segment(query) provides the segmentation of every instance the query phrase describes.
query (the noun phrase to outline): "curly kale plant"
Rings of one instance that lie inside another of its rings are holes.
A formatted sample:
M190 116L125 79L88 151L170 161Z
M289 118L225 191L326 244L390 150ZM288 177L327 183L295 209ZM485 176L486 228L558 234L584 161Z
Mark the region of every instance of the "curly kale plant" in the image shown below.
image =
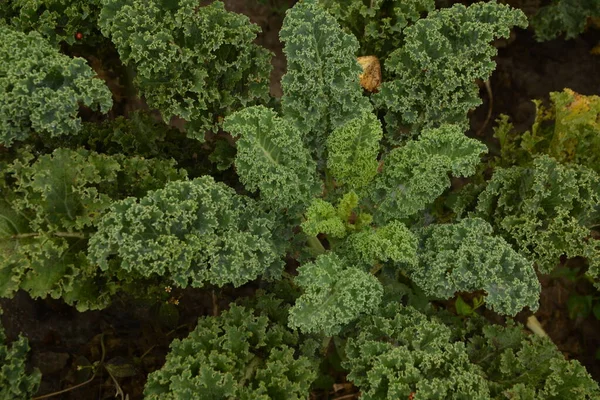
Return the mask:
M393 398L452 399L464 399L499 400L509 398L538 399L557 399L572 398L591 400L600 397L600 387L577 361L567 361L551 342L546 338L525 335L520 328L485 324L464 329L446 325L434 317L429 317L410 307L390 304L380 309L377 315L365 317L358 324L358 333L355 338L349 338L345 349L347 356L344 366L350 371L348 378L361 389L361 398L372 400L384 400ZM466 343L459 341L466 336Z
M243 307L233 305L229 311L222 312L221 316L201 318L196 328L186 339L173 341L165 364L161 369L149 375L144 393L147 400L162 399L160 400L191 398L200 399L282 400L307 398L310 386L315 377L314 362L305 356L299 355L295 349L299 341L298 335L265 315Z
M525 334L521 328L510 324L506 327L482 323L482 327L470 337L466 346L471 362L481 369L485 377L492 399L520 398L525 399L558 399L575 398L585 400L592 400L600 397L600 388L578 361L567 361L553 343L546 337Z
M502 116L495 131L495 136L499 139L501 147L501 157L498 161L502 166L528 163L537 154L547 154L562 163L576 163L592 169L600 174L600 97L580 95L569 89L565 89L561 92L550 92L550 99L552 103L550 107L545 107L539 99L534 101L537 109L536 118L530 130L523 133L514 132L513 127L508 121L507 116Z
M470 362L464 343L452 341L452 332L450 328L410 307L403 307L396 304L391 304L380 309L377 315L363 318L358 325L358 334L347 342L346 351L347 359L343 366L350 371L348 379L361 389L361 398L369 400L406 399L416 395L424 399L490 399L489 391L484 378L476 366Z
M383 58L403 45L403 37L402 33L405 28L419 19L426 13L435 10L435 0L326 0L318 1L335 17L339 24L356 37L360 44L360 55L374 55Z
M61 298L69 303L77 303L77 307L81 310L106 306L118 285L85 258L89 239L94 232L99 221L113 201L129 196L143 196L148 190L160 188L167 182L185 178L185 172L175 169L172 161L124 157L120 155L109 156L83 150L56 149L52 154L41 156L35 161L32 154L26 153L7 168L8 178L2 186L2 198L0 205L0 297L10 297L19 289L24 289L34 297L46 297Z
M249 191L258 190L262 205L275 210L287 206L288 219L302 219L301 225L310 254L297 258L318 258L299 267L294 282L303 291L290 311L289 325L304 332L336 335L362 315L377 310L383 295L382 281L403 271L415 276L414 282L432 296L449 298L457 291L487 291L490 305L499 312L512 315L527 306L536 309L539 287L532 265L512 250L505 241L492 235L491 228L484 221L474 220L472 225L451 226L459 231L454 240L446 240L442 229L419 245L417 220L450 185L449 175L466 177L475 173L485 146L476 140L466 137L459 126L446 124L422 132L420 138L381 155L382 163L378 162L382 129L369 107L364 107L356 79L329 82L328 87L345 89L334 97L331 91L319 101L320 113L310 113L305 102L316 100L299 86L284 86L282 116L261 106L238 111L225 119L224 127L238 138L235 165L242 181ZM345 66L356 64L354 57L345 47L346 36L314 1L299 2L287 15L282 36L295 39L286 45L285 52L297 51L299 43L312 43L302 49L315 58L315 63L306 65L306 57L291 64L288 75L306 82L316 66L324 66L326 72L335 63ZM308 128L307 120L297 120L300 111L307 117L322 117L317 130ZM351 106L340 108L340 101L350 101L349 92L356 98L353 113L339 114L340 110L352 110ZM324 191L314 190L315 174L324 178ZM324 42L319 32L326 29L335 40ZM322 70L317 70L316 84L325 85ZM435 260L436 251L445 248L445 259ZM424 277L430 265L440 271L432 276ZM444 285L446 270L453 271L452 281ZM310 154L319 161L316 166L310 162Z
M61 54L54 48L37 32L23 33L6 26L0 25L0 35L3 39L0 45L0 90L3 94L0 98L0 143L9 146L16 140L24 140L32 133L44 133L53 136L75 134L81 129L81 121L78 116L79 103L106 112L112 107L111 93L102 81L94 78L95 74L83 58L71 58Z
M80 41L96 44L102 40L97 24L98 16L100 12L101 0L4 0L0 6L0 18L4 19L7 24L22 32L36 31L42 35L52 44L56 46L62 41L72 45ZM90 37L96 39L91 43Z
M32 396L37 392L41 378L40 370L27 371L27 354L29 350L28 342L26 338L21 336L15 341L10 344L7 343L7 339L4 330L0 324L0 399L5 400L30 400ZM3 313L0 308L0 315Z
M590 227L598 224L600 219L598 207L600 203L600 176L590 169L576 165L562 165L552 158L544 155L535 159L531 165L521 167L517 166L506 169L498 168L483 192L479 195L476 214L490 222L496 231L510 243L515 245L519 252L528 259L535 262L542 273L550 273L559 261L561 256L574 257L581 256L587 258L590 265L590 274L596 277L600 276L600 243L591 237Z
M508 37L512 26L527 27L527 19L521 11L492 1L476 3L468 7L458 4L450 8L435 11L404 30L405 45L393 52L385 62L385 68L392 77L381 85L380 92L373 97L378 108L385 110L387 129L390 134L397 134L396 130L403 126L411 126L417 131L424 126L438 126L444 123L457 123L465 126L467 121L467 112L481 104L475 80L487 80L496 66L492 58L498 51L490 44L495 38Z
M284 94L281 100L283 114L294 122L299 130L306 145L322 164L325 158L324 151L329 133L365 111L371 111L371 106L367 98L362 96L362 89L359 83L359 75L362 70L355 58L358 45L355 37L342 31L334 18L318 6L315 0L301 2L287 12L279 37L285 45L284 50L287 60L287 72L282 79L282 87Z
M456 292L471 292L483 288L487 294L486 301L496 312L513 316L527 306L535 312L541 288L531 262L513 250L507 242L500 237L493 236L493 228L485 221L478 218L467 218L456 224L436 224L422 230L419 248L419 264L408 268L411 279L429 295L444 298L452 298Z
M595 17L600 17L600 3L596 0L553 0L550 4L540 8L536 14L531 18L531 25L535 32L536 40L541 41L552 40L560 35L564 34L566 39L573 39L584 31L588 22L588 18Z
M239 108L260 100L267 101L270 53L253 43L259 28L249 22L247 17L226 11L222 2L216 1L206 6L200 6L197 0L183 0L167 3L157 0L103 0L99 23L103 34L110 37L119 52L122 62L134 68L136 73L135 82L150 106L159 110L167 123L173 117L179 117L187 121L186 128L188 136L202 140L206 130L215 130L224 116Z
M597 108L594 100L569 93L555 97L554 132L545 119L532 130L538 148L515 150L518 139L505 140L504 153L526 154L528 164L505 169L494 167L490 180L470 195L477 207L470 214L444 215L439 206L466 180L477 173L488 147L465 134L467 112L479 103L475 79L487 79L494 68L492 39L508 36L511 26L525 26L524 14L494 1L433 11L433 0L299 1L287 13L280 33L288 63L281 102L267 100L269 53L254 43L258 29L246 17L226 11L223 3L192 0L95 0L80 24L103 31L133 75L116 77L134 81L152 111L130 110L139 99L117 105L108 120L87 112L84 125L76 118L79 105L110 107L110 94L83 60L57 53L79 49L63 43L77 23L70 10L86 10L80 0L10 1L11 22L0 20L0 31L7 39L0 47L0 140L6 145L0 165L4 174L0 184L0 297L11 297L20 289L37 298L59 298L81 310L105 308L117 293L136 295L135 289L169 285L218 291L257 290L252 297L219 312L223 298L214 300L214 316L202 317L187 339L173 341L164 366L149 375L144 393L147 399L307 399L315 390L331 388L331 371L344 372L365 399L410 399L599 398L599 389L578 363L566 361L547 339L528 337L518 328L492 326L476 315L459 318L439 308L458 293L483 294L490 310L510 317L525 308L536 310L540 289L533 265L547 273L562 255L587 257L592 275L600 275L600 249L592 235L599 219L600 177L592 168L597 159L583 150L595 141ZM29 397L37 387L39 374L25 375L23 340L8 354L0 342L0 395L9 376L11 398ZM359 85L358 51L393 52L385 62L389 74L379 93L368 94ZM167 126L173 116L186 120L185 133Z
M207 283L221 286L229 283L239 286L263 274L276 278L281 272L281 255L273 237L273 218L263 212L253 200L236 194L232 189L206 176L190 181L171 182L161 189L150 192L139 200L131 197L112 204L109 211L99 223L97 232L90 240L89 260L107 271L116 258L121 269L146 277L157 276L167 276L181 287L201 287Z

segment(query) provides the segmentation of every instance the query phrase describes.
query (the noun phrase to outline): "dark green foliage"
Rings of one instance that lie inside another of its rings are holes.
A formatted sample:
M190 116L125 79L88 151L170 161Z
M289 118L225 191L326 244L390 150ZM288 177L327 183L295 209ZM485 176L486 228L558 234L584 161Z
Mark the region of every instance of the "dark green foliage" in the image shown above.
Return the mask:
M590 227L599 223L598 206L600 199L600 177L590 169L576 165L564 165L557 163L554 159L544 155L535 159L531 165L506 169L498 168L486 188L479 197L476 214L490 222L496 232L503 236L509 243L514 244L520 253L530 260L535 262L542 273L550 273L559 261L561 256L574 257L581 256L587 258L590 265L590 275L600 276L600 245L598 241L591 238Z
M249 22L248 17L226 11L222 2L216 1L207 6L200 6L197 0L183 0L165 3L159 0L102 0L102 9L99 21L103 34L110 37L119 52L122 62L134 68L136 72L135 83L150 106L159 110L166 123L176 116L187 120L186 129L188 136L203 140L206 130L216 130L224 117L239 108L260 100L266 101L268 94L268 80L270 69L270 53L253 43L259 28Z
M527 306L533 311L537 310L541 288L531 262L518 253L501 237L493 236L493 228L485 221L478 218L467 218L455 224L436 224L422 230L419 248L419 264L407 268L410 277L428 295L445 299L453 297L456 292L471 292L484 289L487 294L486 301L494 310L502 314L515 315Z
M384 64L392 79L387 78L374 98L376 105L386 113L386 129L390 142L397 140L398 129L402 126L412 126L413 131L418 132L422 126L438 126L444 123L454 123L466 126L467 112L481 104L476 79L487 80L496 66L493 58L498 51L490 44L493 40L502 37L507 38L513 26L527 27L526 16L520 11L492 1L476 3L467 8L459 3L450 8L435 11L404 30L405 45L392 53Z
M0 90L3 94L0 98L0 142L6 146L11 145L13 141L26 139L32 132L46 133L52 136L75 134L81 129L81 121L78 116L79 103L106 112L112 107L111 93L102 81L94 78L95 74L83 58L71 58L61 54L54 48L37 32L23 33L6 26L0 26Z
M589 17L600 17L600 3L596 0L553 0L550 4L540 8L536 15L531 19L531 23L538 41L544 41L553 39L565 33L565 39L573 39L585 30Z
M179 165L188 166L192 163L192 156L194 152L200 153L202 146L197 140L187 138L182 132L165 124L158 118L145 111L135 111L126 117L120 117L100 123L85 123L79 135L64 143L59 143L55 145L71 145L75 143L94 151L109 154L124 154L130 156L138 156L146 158L173 158Z
M412 392L418 399L437 399L486 400L490 398L488 387L478 368L470 363L464 343L451 341L452 333L450 329L438 321L429 318L410 307L404 307L392 303L380 309L378 315L365 317L358 324L358 335L349 339L346 347L347 361L343 364L350 372L347 378L361 389L361 399L370 400L408 399Z
M575 399L589 400L599 398L600 390L597 384L577 361L567 361L548 338L526 335L521 328L492 325L479 318L465 323L439 313L443 320L426 316L411 307L389 304L376 315L363 318L358 325L359 333L348 341L346 348L347 360L344 364L350 371L348 378L361 389L361 398L370 400L403 399L413 394L415 399L495 399ZM468 339L464 344L465 334Z
M600 388L578 361L567 361L548 338L525 334L521 328L513 326L504 327L486 324L479 333L470 339L467 345L467 351L472 362L481 368L486 377L492 398L497 399L513 398L554 400L569 399L591 400L600 398Z
M308 398L310 385L315 378L315 366L307 357L297 354L295 348L299 341L298 335L263 314L256 314L250 309L234 305L217 317L207 317L199 319L197 327L186 339L173 341L165 365L159 370L150 374L144 391L145 399L177 400L186 398L205 399L276 400L299 400Z
M83 41L88 44L98 44L103 39L96 24L100 10L101 0L4 0L0 6L0 19L4 19L6 23L23 32L36 31L41 34L52 44L56 46L63 41L71 45ZM77 39L77 33L82 35L82 39Z
M131 113L126 117L120 116L113 120L107 120L100 123L84 123L80 132L77 136L51 138L46 135L33 135L27 143L40 151L49 152L56 148L69 148L73 149L84 148L99 153L111 155L121 155L145 158L151 158L169 161L174 160L178 168L182 168L186 170L190 178L205 175L210 172L216 172L208 158L211 149L206 144L187 137L185 133L165 124L159 116L154 115L147 111L138 110Z
M165 276L181 287L201 287L208 283L221 286L230 283L239 286L264 274L271 278L281 274L281 260L273 236L273 219L260 210L252 199L235 194L232 189L206 176L190 181L171 182L161 189L150 192L141 199L129 198L112 204L108 213L103 217L98 226L98 231L90 240L89 260L104 270L108 270L115 255L119 261L118 268L147 277Z
M384 59L388 54L402 46L403 42L402 32L406 27L415 22L427 13L435 9L435 0L318 0L331 14L335 16L340 25L357 38L360 44L360 55L375 55Z
M118 285L86 259L87 240L94 231L99 220L113 201L129 196L143 196L148 190L160 188L167 182L185 178L185 172L174 169L172 161L135 158L127 158L121 155L109 156L81 150L56 149L51 155L44 155L35 160L31 154L26 153L7 168L8 178L2 189L3 196L0 206L0 247L0 296L9 297L21 287L35 297L45 297L62 298L70 304L75 303L80 310L105 307Z
M215 143L214 151L209 155L209 160L216 165L217 170L222 171L226 170L232 166L234 162L236 153L235 147L230 144L226 139L218 139Z
M30 400L32 396L37 392L41 378L39 370L28 371L26 366L29 347L27 339L21 336L15 341L8 345L4 330L0 324L0 400Z
M454 176L462 176L466 177L474 174L476 165L480 162L480 155L488 150L486 146L474 139L466 137L459 127L455 125L444 125L439 128L424 130L418 140L408 142L405 146L394 149L384 158L383 172L375 178L374 188L371 193L371 199L376 205L377 212L375 216L375 220L405 219L424 209L450 187L449 172Z
M283 114L294 122L302 135L305 143L322 164L325 159L325 142L330 132L366 111L370 111L371 107L367 98L363 96L358 77L361 72L361 68L356 60L358 45L356 38L343 32L333 17L318 5L316 0L304 0L288 11L279 35L285 45L284 50L287 60L287 72L282 79L282 87L284 94L281 101Z

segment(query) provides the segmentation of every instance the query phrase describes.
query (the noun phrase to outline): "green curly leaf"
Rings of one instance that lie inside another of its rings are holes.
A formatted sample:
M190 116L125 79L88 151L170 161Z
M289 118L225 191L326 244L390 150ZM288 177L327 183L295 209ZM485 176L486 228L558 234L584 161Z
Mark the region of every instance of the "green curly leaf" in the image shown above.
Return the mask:
M344 261L334 253L330 253L319 256L314 263L308 263L298 268L298 274L293 281L305 291L296 301L295 305L291 308L288 325L292 328L297 328L304 332L321 332L328 336L335 335L339 333L343 327L363 314L367 314L375 310L380 304L383 294L383 288L377 279L372 275L354 266L346 266Z
M50 136L71 135L78 133L81 128L81 121L78 115L80 103L106 113L113 106L111 93L102 80L94 78L95 74L83 58L71 58L62 54L48 43L37 31L25 34L9 27L0 25L0 35L3 39L0 45L0 90L3 94L0 98L0 142L8 147L16 140L25 140L33 132L50 134Z
M425 399L468 399L487 400L491 399L487 384L477 367L471 364L463 343L451 341L453 334L449 328L436 320L428 317L411 307L403 307L394 302L385 307L381 308L377 314L365 317L359 322L356 336L349 339L345 348L347 357L342 366L350 371L348 379L361 389L361 399L370 400L408 399L411 395Z
M335 129L327 139L327 145L328 155L327 166L338 183L354 189L366 186L374 177L377 173L378 164L377 157L379 153L379 142L383 135L380 123L374 113L365 113L360 117L354 118L342 126Z
M202 7L196 0L180 0L172 3L159 0L103 0L99 23L103 34L111 39L119 52L122 62L136 70L135 83L150 106L161 111L164 121L168 122L173 117L179 117L187 121L185 128L189 137L203 140L206 130L218 130L222 118L245 106L267 100L271 53L253 43L260 28L249 22L248 17L227 11L220 0Z
M408 142L405 146L392 150L384 160L383 172L376 178L371 198L377 208L376 219L385 221L393 219L405 219L424 209L438 197L450 186L449 174L466 177L474 174L479 163L481 154L487 152L486 146L478 141L465 136L459 126L453 125L444 125L440 128L424 130L418 140Z
M208 283L222 286L229 283L239 286L264 274L271 277L281 274L281 260L273 238L273 220L262 212L251 199L238 195L230 188L208 176L189 181L170 182L162 189L151 191L142 199L128 198L114 203L98 225L98 231L90 240L88 257L92 263L97 264L105 271L110 267L109 259L117 256L121 270L138 273L144 277L165 276L171 279L180 287L201 287Z
M30 400L37 391L41 380L41 373L37 368L32 371L27 368L27 354L29 350L28 342L26 338L21 336L9 345L2 326L0 326L0 399L13 400Z
M497 312L508 315L515 315L525 307L529 307L533 311L537 310L541 287L534 270L532 263L516 252L503 238L494 236L492 226L480 218L466 218L455 224L436 224L422 230L419 248L419 264L406 267L410 278L428 295L447 299L453 297L456 292L471 292L484 289L487 293L486 303Z
M287 12L280 34L281 41L285 43L284 52L287 59L287 72L282 79L282 87L284 94L281 100L283 114L294 122L303 136L303 140L320 161L324 161L325 142L330 132L366 111L370 111L371 107L368 98L362 96L362 89L359 83L359 75L362 71L355 57L359 45L354 37L343 32L333 17L318 5L316 0L305 0L298 3Z
M402 46L404 37L402 33L405 28L419 19L425 14L434 10L435 6L435 0L318 0L325 7L349 33L353 34L360 41L360 55L375 55L384 59L390 52Z
M591 227L599 224L598 204L600 204L600 176L590 169L577 165L562 165L552 158L543 155L536 158L531 165L505 169L497 168L484 191L479 195L476 214L490 221L496 231L516 247L521 254L535 262L542 273L550 273L560 260L560 256L575 257L579 256L587 258L590 265L589 273L596 278L600 276L600 243L591 237Z
M600 3L595 0L553 0L552 2L540 8L537 12L531 19L531 25L535 32L536 41L546 41L554 39L560 35L565 34L565 39L572 39L583 33L587 25L588 17L600 17Z
M75 304L79 310L96 309L107 306L119 286L112 278L112 273L100 271L97 266L89 262L86 256L88 240L100 219L114 200L132 195L143 196L148 190L162 187L166 182L185 178L185 171L173 169L173 161L149 160L133 157L111 156L80 150L56 149L52 154L40 156L36 161L30 153L25 153L6 169L15 183L3 185L0 212L0 297L12 297L18 289L24 289L34 297L46 297L61 298L69 304ZM121 277L125 283L128 278Z
M307 398L312 381L316 378L315 365L307 357L296 355L295 348L298 344L298 334L292 332L263 314L259 314L240 306L232 305L230 309L217 317L207 317L199 319L198 324L186 339L173 341L164 366L159 370L149 374L144 393L146 400L177 400L185 398L192 398L201 400L218 399L262 400L281 399L299 400Z
M224 123L224 129L240 139L236 143L238 151L235 160L236 171L247 189L251 191L260 190L261 200L274 209L289 208L299 205L307 204L321 189L321 185L316 176L316 165L302 142L301 136L297 129L285 119L279 118L275 112L262 106L256 106L239 111L228 117Z
M497 38L508 38L512 26L527 27L527 19L521 11L493 1L475 3L468 7L461 4L431 12L425 17L403 31L405 45L393 52L385 62L385 69L392 78L382 84L379 93L374 96L375 105L386 112L386 130L392 143L396 140L395 133L401 125L411 125L417 133L422 127L435 127L445 123L467 125L467 112L481 104L476 79L487 80L495 68L495 63L492 59L498 51L490 43Z

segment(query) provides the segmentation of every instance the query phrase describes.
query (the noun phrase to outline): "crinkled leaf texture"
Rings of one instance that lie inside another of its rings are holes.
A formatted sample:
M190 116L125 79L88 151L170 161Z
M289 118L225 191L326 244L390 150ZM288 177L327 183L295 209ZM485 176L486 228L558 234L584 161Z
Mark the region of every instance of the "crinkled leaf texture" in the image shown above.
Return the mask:
M207 283L221 286L230 283L237 287L264 274L268 277L278 277L282 268L281 256L273 238L273 219L260 210L253 200L236 194L234 190L208 176L204 176L190 181L170 182L162 189L150 192L141 199L130 198L114 203L98 225L98 232L90 239L89 259L104 270L108 269L110 259L116 256L122 269L128 272L133 271L147 277L158 275L170 278L180 287L201 287Z
M311 382L316 378L315 366L308 358L296 354L295 348L298 343L298 334L271 320L264 314L257 315L250 309L234 305L217 317L207 317L199 319L197 327L183 340L174 340L164 366L159 370L149 374L144 392L146 400L215 399L266 400L298 400L308 398Z
M490 400L488 387L478 368L470 362L463 342L451 342L452 332L447 326L422 314L413 308L392 303L380 309L376 315L365 317L358 324L358 336L348 339L346 349L347 360L342 365L350 371L348 379L361 389L361 399L369 400L408 399L414 393L418 399Z
M0 7L0 18L4 18L9 25L22 32L36 31L43 35L53 45L58 46L63 41L71 45L75 44L78 40L75 34L80 33L85 44L90 44L89 38L93 38L92 44L97 43L102 36L98 30L97 21L100 10L101 0L5 0Z
M377 157L379 153L379 142L383 135L381 125L376 116L370 112L365 112L359 117L354 118L333 131L327 140L327 148L328 152L327 167L337 182L342 185L346 185L350 188L354 189L366 186L374 177L377 173L378 164Z
M492 398L537 399L559 400L564 399L572 399L591 400L600 398L600 387L577 360L566 361L564 356L548 338L535 335L527 335L521 328L512 326L503 327L486 323L478 334L472 337L467 344L467 351L472 362L479 366L485 374Z
M516 247L521 254L535 262L542 273L550 273L560 260L560 256L575 257L579 256L587 258L590 266L589 273L596 278L600 277L600 242L591 237L590 227L598 224L600 220L598 205L600 201L600 176L588 168L577 165L563 165L545 154L534 160L529 166L496 169L485 190L479 195L476 214L489 221L496 231Z
M314 263L308 263L298 268L298 274L295 278L295 283L305 291L298 299L290 311L289 324L290 328L297 328L306 333L322 333L328 336L337 335L343 327L363 314L367 314L376 310L380 303L383 295L383 288L377 279L372 275L357 267L348 264L333 252L318 256Z
M362 89L359 83L359 76L362 70L354 56L359 47L356 39L351 35L344 33L334 18L318 5L316 0L305 0L297 3L292 9L287 11L280 34L281 41L285 43L284 52L287 59L287 72L282 79L282 87L284 94L281 101L283 114L294 122L300 131L307 146L320 161L324 161L325 142L329 134L335 129L365 111L371 111L370 101L362 95Z
M112 201L131 195L143 195L149 190L162 187L166 182L185 178L185 171L174 169L173 161L102 155L84 150L57 149L52 154L40 156L36 161L28 152L6 169L15 182L2 188L3 198L0 202L0 297L11 297L19 289L24 289L34 297L46 297L61 298L69 304L76 303L78 310L105 308L118 285L109 279L109 274L102 272L86 258L87 240L102 215L106 212Z
M342 238L347 234L345 221L341 218L336 209L332 204L316 197L311 204L306 213L306 219L301 225L304 232L310 236L317 236L320 232L334 238Z
M575 399L590 400L599 398L600 392L598 385L577 361L567 361L549 339L527 334L521 329L510 324L506 327L492 325L482 319L472 319L466 324L462 321L446 325L434 317L429 317L412 308L392 303L379 310L376 315L364 317L358 324L358 336L349 339L345 348L347 359L342 365L350 371L348 379L361 389L361 398L371 400L404 399L413 394L417 398L429 400L438 399L540 399Z
M360 212L357 208L359 204L359 197L355 192L351 191L343 195L339 201L337 207L326 201L319 198L315 198L305 213L305 220L301 225L304 232L310 236L316 236L321 233L326 234L328 239L345 237L349 233L358 231L371 224L372 220L372 216L366 213Z
M217 130L221 118L242 107L260 100L267 101L270 67L270 52L253 43L259 30L246 16L226 11L221 0L202 7L197 0L180 0L176 2L168 2L157 0L102 0L103 5L99 21L103 34L111 38L117 49L123 62L135 68L136 74L135 82L150 106L159 109L166 123L174 116L187 120L186 129L188 136L202 140L206 130Z
M572 39L585 31L589 17L600 17L600 3L596 0L553 0L551 3L539 9L536 15L531 18L531 25L535 32L536 40L541 41L551 40L565 33L565 39Z
M405 45L393 52L385 62L386 69L393 79L381 85L380 93L373 96L377 107L386 110L386 131L392 133L401 125L412 125L417 129L426 126L437 126L444 123L457 123L465 126L467 121L467 112L481 104L478 87L475 83L476 79L487 80L495 68L495 63L492 59L498 51L490 44L493 40L502 37L508 39L512 26L527 27L527 19L521 11L492 1L475 3L467 8L461 4L456 4L452 7L434 11L403 31L405 38Z
M402 33L405 28L419 19L422 15L435 9L435 0L318 0L336 18L340 25L356 37L360 44L360 55L375 55L384 59L390 52L402 46L404 37Z
M374 228L367 228L351 235L347 237L346 241L342 244L342 250L338 253L343 254L345 259L354 265L360 266L369 269L379 263L391 262L403 264L415 265L418 261L417 255L418 239L404 224L398 221L392 221L382 227Z
M0 142L7 146L17 140L25 140L32 132L47 133L52 136L75 134L81 129L81 121L77 115L80 103L107 112L112 106L112 94L102 80L93 78L96 75L83 58L71 58L62 54L48 43L37 31L25 34L9 27L0 25L0 90Z
M533 311L537 310L541 288L532 263L514 250L503 238L493 235L492 226L480 218L468 218L454 224L436 224L423 229L421 233L419 252L419 264L407 267L408 275L428 295L446 299L452 297L457 292L471 292L484 289L487 293L486 303L499 313L509 315L515 315L527 306Z
M500 161L503 165L524 164L530 161L533 156L540 154L547 154L562 163L574 163L586 166L600 173L600 97L580 95L569 89L565 89L561 92L550 92L550 98L552 103L550 107L545 107L541 100L534 100L537 109L535 121L530 131L523 133L514 131L506 116L501 117L494 135L500 140L502 153Z
M21 336L9 345L2 326L0 326L0 399L5 400L30 400L37 391L41 380L41 374L39 370L28 371L26 366L29 347L27 339Z
M261 200L274 209L288 208L309 203L312 198L321 192L321 186L316 173L316 164L302 142L302 136L296 127L287 120L281 118L273 111L263 106L248 107L231 115L224 121L224 129L239 138L236 143L237 153L235 160L236 171L245 187L251 191L260 190Z
M487 146L474 139L466 137L459 125L444 125L439 128L424 130L419 138L391 151L384 160L383 172L376 177L371 195L376 208L375 221L387 221L393 219L405 219L423 210L445 191L450 185L449 172L454 176L466 177L474 174L479 163L481 154L487 152Z

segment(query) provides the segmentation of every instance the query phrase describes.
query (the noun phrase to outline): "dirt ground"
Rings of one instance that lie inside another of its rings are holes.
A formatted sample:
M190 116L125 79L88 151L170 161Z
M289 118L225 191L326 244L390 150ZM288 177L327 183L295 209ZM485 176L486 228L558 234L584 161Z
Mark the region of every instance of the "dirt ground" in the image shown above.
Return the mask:
M105 360L109 365L122 366L123 375L130 375L118 379L120 386L131 400L141 399L146 374L162 365L169 344L173 339L185 337L199 316L213 314L217 309L225 307L228 301L243 294L251 293L254 288L247 286L235 291L224 291L216 301L212 292L202 291L174 291L171 295L179 300L178 318L155 319L156 309L126 300L119 300L106 310L81 313L57 300L32 300L26 293L20 293L12 300L0 300L0 306L5 310L2 319L9 339L14 339L21 332L28 337L32 351L31 363L43 372L43 380L40 395L70 387L89 378L90 369L84 367L102 358L101 341L106 350ZM493 100L492 121L501 113L508 114L518 130L526 130L534 120L535 109L531 99L548 99L548 92L570 88L581 94L600 94L600 56L590 55L590 50L600 42L600 31L591 31L571 41L557 40L538 44L530 31L517 30L511 40L501 44L497 60L498 67L491 79ZM592 287L584 282L573 283L566 279L542 277L543 291L539 310L536 316L552 339L568 358L579 359L596 379L600 381L600 362L595 358L600 345L600 322L592 316L582 320L569 319L567 304L568 296L574 293L585 295L596 293ZM281 96L280 78L285 73L285 61L278 35L283 18L282 10L292 5L295 0L265 0L263 4L248 1L231 0L225 1L227 9L245 14L264 29L257 42L274 52L271 92L274 96ZM52 398L75 400L115 398L115 384L102 368L92 383ZM483 126L489 106L489 95L483 88L481 94L485 103L471 114L472 134ZM485 138L491 138L493 123L489 122L484 132Z

